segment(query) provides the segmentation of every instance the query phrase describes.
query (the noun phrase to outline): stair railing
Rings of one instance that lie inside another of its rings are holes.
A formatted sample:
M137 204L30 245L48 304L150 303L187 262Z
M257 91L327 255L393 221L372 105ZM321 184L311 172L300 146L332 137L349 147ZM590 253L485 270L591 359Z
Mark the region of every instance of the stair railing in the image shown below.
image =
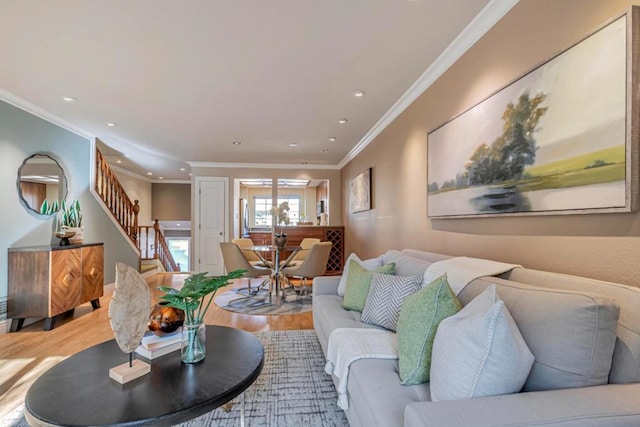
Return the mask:
M107 207L116 221L139 250L141 260L157 259L161 262L166 271L180 271L180 266L176 263L171 254L157 219L153 226L139 226L138 219L140 208L138 199L132 202L100 151L96 147L96 169L95 190Z
M140 208L138 199L132 203L116 176L104 158L101 152L96 148L96 169L95 190L124 231L135 245L138 246L138 215Z

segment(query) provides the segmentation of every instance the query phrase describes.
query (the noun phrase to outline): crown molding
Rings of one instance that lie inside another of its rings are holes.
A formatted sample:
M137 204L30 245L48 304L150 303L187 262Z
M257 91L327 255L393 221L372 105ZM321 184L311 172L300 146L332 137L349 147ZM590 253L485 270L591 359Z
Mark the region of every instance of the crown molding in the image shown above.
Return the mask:
M382 117L338 164L339 170L354 158L422 94L492 27L513 7L517 4L519 0L491 0L442 53Z
M0 88L0 100L5 102L29 113L53 124L92 141L96 136L86 131L39 107L5 90Z
M241 163L219 162L201 162L187 161L187 164L192 168L196 167L205 168L237 168L260 169L291 169L336 170L342 168L338 165L301 164L290 164L262 163Z

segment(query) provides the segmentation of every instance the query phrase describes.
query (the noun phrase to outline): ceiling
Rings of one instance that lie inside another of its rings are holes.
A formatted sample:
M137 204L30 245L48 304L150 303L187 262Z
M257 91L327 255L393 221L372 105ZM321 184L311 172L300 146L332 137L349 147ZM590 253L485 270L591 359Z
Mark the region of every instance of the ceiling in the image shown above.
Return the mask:
M437 63L461 41L460 33L468 35L452 57L452 63L518 0L227 0L191 0L187 3L170 0L61 0L53 2L0 0L0 97L74 131L104 141L109 162L153 180L189 180L189 162L200 162L289 165L293 167L340 167L418 95L416 82L422 82ZM364 97L353 96L355 91L365 91Z

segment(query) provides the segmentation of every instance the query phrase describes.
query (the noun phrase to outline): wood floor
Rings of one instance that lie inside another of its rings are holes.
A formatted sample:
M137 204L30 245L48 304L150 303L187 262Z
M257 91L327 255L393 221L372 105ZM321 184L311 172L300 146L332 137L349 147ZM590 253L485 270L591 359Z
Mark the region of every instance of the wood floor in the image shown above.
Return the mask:
M50 331L42 331L43 321L32 324L15 333L0 334L0 419L24 402L24 398L29 387L41 374L61 360L86 348L113 338L113 333L109 325L108 308L113 290L112 286L106 286L105 296L101 298L101 308L93 311L90 303L77 307L72 318L58 320L54 329ZM252 332L263 331L309 329L313 328L311 312L291 315L269 316L260 316L246 315L225 311L212 304L205 318L205 324L211 324L229 326ZM171 286L180 288L187 275L163 273L150 276L147 280L156 303L158 286Z

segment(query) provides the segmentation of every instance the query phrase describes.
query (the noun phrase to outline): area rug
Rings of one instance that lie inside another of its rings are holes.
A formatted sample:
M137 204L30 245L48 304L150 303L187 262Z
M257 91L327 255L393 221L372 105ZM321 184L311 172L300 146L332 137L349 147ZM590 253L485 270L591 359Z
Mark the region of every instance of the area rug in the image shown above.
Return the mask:
M215 304L225 310L244 314L259 315L272 315L295 314L311 311L312 307L312 295L301 296L292 292L285 297L281 297L271 296L267 293L262 294L249 298L244 295L235 292L232 290L223 293L215 298Z
M265 359L263 371L254 384L245 391L245 420L247 426L256 427L320 426L325 427L348 427L348 423L343 411L337 407L337 395L331 377L324 373L325 360L316 333L310 329L300 331L283 331L255 333L265 347ZM179 425L181 427L198 427L202 426L235 427L239 425L240 417L239 397L223 408L219 408L193 420ZM28 427L23 415L23 406L0 421L1 427Z

